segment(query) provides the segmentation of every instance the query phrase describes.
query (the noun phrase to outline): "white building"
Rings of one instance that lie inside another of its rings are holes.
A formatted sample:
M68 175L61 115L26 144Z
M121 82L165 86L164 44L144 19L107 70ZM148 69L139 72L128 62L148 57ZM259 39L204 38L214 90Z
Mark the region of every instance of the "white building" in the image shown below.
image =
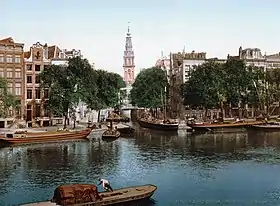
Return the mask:
M241 59L245 61L246 65L251 66L259 67L263 67L265 70L270 69L280 68L280 53L270 54L271 55L263 54L259 48L250 48L242 49L242 47L239 48L238 56L233 56L231 57Z
M119 89L122 91L124 91L125 95L124 94L125 98L123 100L122 98L122 103L123 105L121 106L127 107L131 107L132 105L130 103L130 92L132 88L132 87L131 85L127 85L126 87Z

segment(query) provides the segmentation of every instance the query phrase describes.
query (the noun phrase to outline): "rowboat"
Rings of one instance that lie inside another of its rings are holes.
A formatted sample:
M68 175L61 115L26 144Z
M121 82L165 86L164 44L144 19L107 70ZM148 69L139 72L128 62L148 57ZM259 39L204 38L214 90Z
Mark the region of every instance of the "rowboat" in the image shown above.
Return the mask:
M117 131L106 130L102 135L102 139L116 139L120 137L120 133L121 132Z
M130 134L134 132L135 130L135 129L128 125L123 123L116 123L118 124L113 124L112 127L116 128L116 130L120 132L122 134ZM109 126L108 124L108 128L111 128L110 124Z
M23 204L22 206L52 206L56 205L65 206L94 206L99 205L97 206L113 205L131 202L150 198L153 195L157 188L155 185L146 185L130 187L115 190L112 192L98 192L96 186L92 184L76 184L74 185L65 185L57 187L54 192L54 195L51 201L40 202L27 204Z
M264 123L264 121L250 121L246 122L242 122L224 123L192 123L187 125L191 127L196 131L209 131L217 129L234 128L238 128L249 127L253 125L259 125Z
M144 119L138 119L138 122L141 127L152 129L158 130L173 131L177 131L178 129L178 125L180 125L176 122L164 122L163 120L155 121L151 121Z
M22 144L31 143L51 142L56 141L67 140L71 140L86 139L89 134L90 134L92 130L91 128L86 128L88 129L80 130L81 131L73 130L65 130L51 131L53 132L48 131L28 132L24 131L8 132L3 136L0 136L0 145Z

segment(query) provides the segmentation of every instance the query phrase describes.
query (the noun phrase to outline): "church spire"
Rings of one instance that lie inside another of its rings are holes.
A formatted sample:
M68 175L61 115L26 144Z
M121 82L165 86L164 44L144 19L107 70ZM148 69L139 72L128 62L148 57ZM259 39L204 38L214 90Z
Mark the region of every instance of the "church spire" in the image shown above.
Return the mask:
M130 28L130 22L128 22L128 28L126 36L125 49L123 58L124 62L123 64L124 72L124 80L126 83L127 84L132 84L134 81L134 71L135 67L134 62L134 53L132 43L131 33Z

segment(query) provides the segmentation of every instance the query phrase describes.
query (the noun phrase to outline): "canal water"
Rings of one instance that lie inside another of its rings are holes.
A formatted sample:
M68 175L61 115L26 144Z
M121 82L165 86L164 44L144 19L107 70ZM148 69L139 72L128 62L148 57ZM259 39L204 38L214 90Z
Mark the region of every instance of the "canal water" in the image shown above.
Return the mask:
M98 183L98 178L105 178L109 180L113 188L124 187L145 184L156 184L158 188L152 200L142 204L147 206L204 205L247 205L280 205L280 133L259 133L249 132L185 135L169 134L143 130L136 131L134 136L122 138L112 142L105 142L101 140L100 135L92 135L91 141L84 141L29 145L1 148L0 153L0 205L6 206L50 199L57 185L72 183Z

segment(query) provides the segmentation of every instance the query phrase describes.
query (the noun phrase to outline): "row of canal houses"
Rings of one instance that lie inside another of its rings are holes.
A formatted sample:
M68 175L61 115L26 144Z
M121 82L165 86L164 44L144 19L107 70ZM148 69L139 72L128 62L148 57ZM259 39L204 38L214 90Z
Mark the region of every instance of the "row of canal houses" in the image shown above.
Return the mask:
M11 37L0 40L0 76L8 80L8 89L10 93L16 96L21 106L18 110L10 110L7 117L0 117L0 128L13 127L20 125L29 127L46 126L58 124L61 124L63 120L61 117L52 117L46 107L46 103L48 95L48 90L47 88L42 91L39 87L40 80L39 77L39 73L45 69L49 65L54 64L56 65L67 64L69 58L78 56L82 56L81 51L74 49L71 50L61 49L56 45L49 46L49 45L38 42L32 45L28 51L24 51L24 44L16 42ZM85 115L83 114L86 107L81 101L77 109L78 116L77 119L81 118Z

